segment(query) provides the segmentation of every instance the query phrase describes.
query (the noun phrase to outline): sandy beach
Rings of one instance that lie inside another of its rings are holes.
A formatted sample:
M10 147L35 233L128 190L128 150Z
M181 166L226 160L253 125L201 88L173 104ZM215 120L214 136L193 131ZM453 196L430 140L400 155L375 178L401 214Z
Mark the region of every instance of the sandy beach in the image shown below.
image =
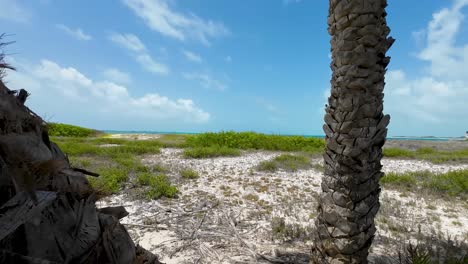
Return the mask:
M310 233L314 220L323 167L321 157L313 158L313 168L295 171L262 172L255 169L259 163L277 157L282 152L260 151L243 151L242 156L199 159L189 159L182 157L182 149L164 148L159 155L146 155L141 162L148 166L158 165L167 168L167 174L178 187L181 193L177 199L146 200L130 181L120 193L105 198L97 203L99 207L124 205L130 214L122 220L134 240L160 256L165 263L195 263L201 259L210 263L254 263L259 259L258 263L268 263L276 258L294 263L308 263L307 255L310 251ZM429 194L424 194L418 190L388 190L384 188L380 196L381 208L376 220L378 230L371 250L370 259L372 264L394 254L403 241L431 241L449 239L458 243L468 240L468 208L465 201L448 201ZM468 164L433 164L426 161L383 158L382 162L384 172L428 171L442 173L453 170L468 169ZM386 146L407 148L432 147L442 150L464 148L468 142L443 142L389 141ZM182 179L179 172L188 168L198 172L199 178L191 180ZM282 231L288 236L302 239L284 239Z

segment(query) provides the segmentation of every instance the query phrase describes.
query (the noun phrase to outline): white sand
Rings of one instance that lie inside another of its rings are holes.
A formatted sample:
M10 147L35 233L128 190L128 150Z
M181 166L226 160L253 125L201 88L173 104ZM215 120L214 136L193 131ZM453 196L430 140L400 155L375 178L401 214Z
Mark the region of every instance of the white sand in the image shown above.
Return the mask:
M262 161L271 159L280 154L276 152L245 152L241 157L224 157L208 159L184 159L181 155L182 149L162 149L161 154L144 157L143 163L147 165L161 165L169 169L168 175L182 193L178 199L163 199L156 201L131 201L125 191L99 202L97 206L124 205L130 214L121 221L125 224L133 224L127 226L132 237L139 243L153 252L162 256L162 261L169 263L192 263L199 259L203 259L202 263L232 263L237 260L251 263L254 259L240 239L236 236L237 232L244 242L257 252L270 256L285 250L300 253L308 253L309 243L285 243L272 239L271 222L273 217L283 217L288 224L296 223L307 231L313 224L317 202L316 198L320 190L321 172L315 169L302 170L295 172L278 171L273 173L255 171L255 167ZM420 228L423 234L430 235L435 231L453 237L462 237L468 235L468 209L458 204L450 204L440 199L429 200L419 196L418 189L405 195L397 191L384 189L381 195L382 206L380 219L405 226L407 234L416 234ZM468 164L460 165L436 165L425 161L385 159L382 162L384 172L396 172L428 170L434 172L444 172L457 169L468 168ZM400 235L391 233L386 225L377 220L378 231L370 258L385 254L395 245L387 245L389 238L394 239ZM194 180L182 180L178 173L182 168L190 168L198 172L200 177ZM303 263L298 259L290 261L296 263ZM320 158L313 162L321 163ZM152 226L147 228L135 225ZM235 227L229 225L231 220Z
M113 138L133 139L136 140L147 140L160 138L163 135L159 134L140 134L136 133L134 134L109 134L108 137Z

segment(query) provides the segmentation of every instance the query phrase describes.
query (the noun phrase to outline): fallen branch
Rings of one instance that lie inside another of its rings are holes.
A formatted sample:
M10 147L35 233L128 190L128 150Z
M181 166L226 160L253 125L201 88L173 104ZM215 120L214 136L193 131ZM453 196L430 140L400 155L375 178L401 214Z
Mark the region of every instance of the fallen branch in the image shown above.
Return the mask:
M123 223L123 225L127 226L131 226L145 228L151 228L159 230L167 230L167 228L161 227L159 227L155 225L149 225L137 224L127 223Z
M86 175L92 176L94 177L98 177L101 176L97 173L91 172L84 169L78 168L70 168L74 171L82 173Z
M241 244L242 245L247 248L247 249L254 257L258 259L258 258L263 259L271 263L276 263L280 264L283 263L287 263L287 262L277 258L266 256L255 251L239 234L232 218L226 214L225 215L226 219L227 219L234 234Z

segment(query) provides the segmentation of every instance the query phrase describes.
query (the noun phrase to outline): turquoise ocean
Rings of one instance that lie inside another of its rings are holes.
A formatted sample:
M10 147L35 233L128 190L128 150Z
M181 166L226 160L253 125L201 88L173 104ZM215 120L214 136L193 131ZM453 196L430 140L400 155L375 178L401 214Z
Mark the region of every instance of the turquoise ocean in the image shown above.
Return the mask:
M454 141L465 140L465 137L446 137L424 136L418 137L416 136L389 136L386 140L410 140L433 141ZM189 134L193 135L200 134L202 133L187 132L157 131L126 131L108 130L104 130L104 132L112 134ZM278 135L291 136L299 136L319 138L324 138L324 135L300 135L282 134Z

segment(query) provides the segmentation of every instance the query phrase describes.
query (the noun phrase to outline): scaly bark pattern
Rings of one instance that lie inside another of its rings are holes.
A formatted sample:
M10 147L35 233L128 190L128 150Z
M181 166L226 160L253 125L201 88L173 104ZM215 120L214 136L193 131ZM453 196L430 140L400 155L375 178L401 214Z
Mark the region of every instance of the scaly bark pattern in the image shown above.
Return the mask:
M383 101L384 77L390 58L385 55L395 40L388 37L390 30L386 23L386 0L329 0L328 30L331 36L332 58L331 68L333 72L331 82L331 92L326 109L324 131L326 135L326 150L324 154L325 168L320 199L319 212L316 222L315 244L311 263L367 263L368 251L376 231L374 219L379 209L379 180L383 175L381 169L382 147L385 141L390 117L383 114Z

